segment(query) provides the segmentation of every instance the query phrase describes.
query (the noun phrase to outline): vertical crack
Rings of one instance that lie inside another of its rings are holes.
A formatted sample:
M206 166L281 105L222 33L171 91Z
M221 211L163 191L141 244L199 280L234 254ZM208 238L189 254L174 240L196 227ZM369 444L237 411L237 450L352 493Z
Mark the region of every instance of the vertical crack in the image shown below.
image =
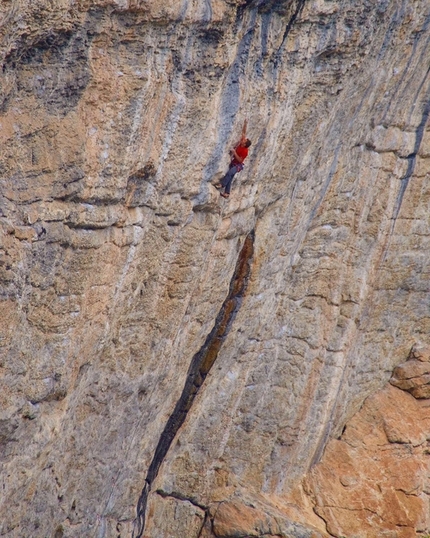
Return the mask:
M229 292L216 318L214 326L199 351L194 355L190 364L182 393L172 413L169 418L161 435L145 478L145 483L138 501L136 518L134 523L133 538L142 538L145 525L147 501L153 483L176 434L184 422L198 392L215 361L223 343L229 332L233 322L240 308L249 280L254 247L255 233L253 229L248 235L245 240L237 261L235 269L230 283Z
M288 22L284 32L281 44L278 49L276 53L276 61L279 61L279 57L284 47L290 32L297 19L301 14L303 10L306 0L297 0L295 8Z

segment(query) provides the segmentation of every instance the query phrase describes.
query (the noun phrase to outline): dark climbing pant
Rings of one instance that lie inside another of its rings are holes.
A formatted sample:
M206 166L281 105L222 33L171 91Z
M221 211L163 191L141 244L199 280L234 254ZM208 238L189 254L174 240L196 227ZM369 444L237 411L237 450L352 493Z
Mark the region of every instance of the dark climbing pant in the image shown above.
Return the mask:
M231 186L234 176L236 173L241 171L243 167L242 167L235 165L231 165L229 169L225 176L224 176L220 182L225 189L224 193L225 192L226 194L230 194Z

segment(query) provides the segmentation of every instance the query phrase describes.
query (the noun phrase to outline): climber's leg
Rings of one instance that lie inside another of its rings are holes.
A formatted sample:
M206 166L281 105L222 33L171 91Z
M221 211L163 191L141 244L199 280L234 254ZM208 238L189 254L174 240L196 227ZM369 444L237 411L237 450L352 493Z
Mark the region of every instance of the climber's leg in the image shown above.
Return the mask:
M237 171L237 168L234 166L232 166L224 177L221 181L222 186L225 187L225 192L226 194L230 194L231 186L233 178Z
M232 182L236 171L234 168L232 168L233 172L229 176L228 182L225 185L225 191L223 191L227 194L230 194Z

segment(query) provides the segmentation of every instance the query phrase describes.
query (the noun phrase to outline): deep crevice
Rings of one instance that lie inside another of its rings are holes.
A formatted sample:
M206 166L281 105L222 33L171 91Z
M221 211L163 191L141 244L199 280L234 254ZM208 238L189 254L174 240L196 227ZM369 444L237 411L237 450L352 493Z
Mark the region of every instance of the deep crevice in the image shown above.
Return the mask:
M194 506L205 512L209 511L208 510L208 507L201 504L197 502L194 498L190 497L188 497L180 493L172 491L170 493L158 488L155 492L163 498L170 498L178 500L182 502L188 502Z
M246 237L238 258L234 272L230 283L229 292L218 314L213 328L207 337L203 345L192 359L182 393L161 435L145 478L145 483L137 504L137 513L133 533L133 538L142 538L145 525L147 501L153 483L176 434L184 422L198 392L215 361L223 343L241 306L242 299L245 294L250 276L255 234L253 229Z
M285 29L282 41L281 47L283 46L285 42L288 37L289 33L297 18L301 13L304 7L306 0L298 0L295 11L293 13Z
M298 0L294 11L291 16L290 20L289 20L284 32L281 44L278 49L276 53L277 60L279 55L283 49L288 37L291 30L295 22L300 15L304 7L306 0Z

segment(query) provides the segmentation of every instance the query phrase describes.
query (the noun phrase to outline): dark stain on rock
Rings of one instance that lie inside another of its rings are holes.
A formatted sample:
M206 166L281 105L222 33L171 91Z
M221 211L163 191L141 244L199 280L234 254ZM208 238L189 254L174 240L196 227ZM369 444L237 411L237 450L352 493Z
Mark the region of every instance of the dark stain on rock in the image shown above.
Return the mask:
M127 207L137 207L143 205L144 203L143 197L145 196L147 184L155 179L156 169L153 163L149 163L129 176L126 190L125 203Z
M54 29L48 34L31 39L30 36L23 36L19 42L18 47L10 52L3 63L3 73L15 73L16 80L13 90L3 97L0 112L6 112L13 94L26 98L30 95L34 96L41 105L45 107L49 114L64 116L76 107L90 79L90 70L88 64L88 55L89 41L84 28L79 28L72 30Z
M224 37L224 33L223 29L214 27L209 27L211 28L206 28L201 30L198 34L198 36L203 43L207 45L211 45L215 46L219 44L223 41Z
M153 483L172 443L177 433L184 422L191 407L212 366L215 362L219 352L230 330L246 291L249 281L254 250L255 231L251 231L246 238L238 257L235 270L230 283L229 292L217 316L214 326L203 345L192 359L182 393L161 435L147 473L145 484L138 501L133 538L142 538L145 526L147 501Z

